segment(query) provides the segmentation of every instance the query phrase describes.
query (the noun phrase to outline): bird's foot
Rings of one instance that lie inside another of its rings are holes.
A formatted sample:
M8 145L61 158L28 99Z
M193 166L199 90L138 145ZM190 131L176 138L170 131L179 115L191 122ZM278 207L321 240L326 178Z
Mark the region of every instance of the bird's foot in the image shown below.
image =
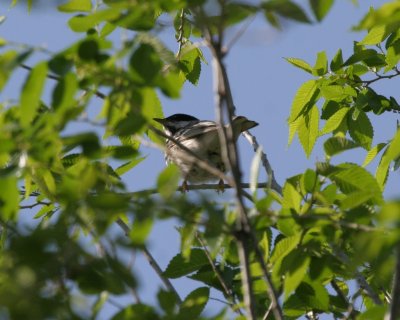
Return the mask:
M220 179L218 183L217 191L218 195L220 193L224 193L225 189L224 188L224 183L223 179Z
M186 180L185 179L182 183L181 188L181 192L183 193L187 193L189 191L188 184Z

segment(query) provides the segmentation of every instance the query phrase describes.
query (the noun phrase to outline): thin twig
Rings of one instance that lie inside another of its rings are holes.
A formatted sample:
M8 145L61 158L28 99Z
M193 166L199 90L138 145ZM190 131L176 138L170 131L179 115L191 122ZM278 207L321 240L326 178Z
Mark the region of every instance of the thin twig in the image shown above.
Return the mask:
M92 92L98 97L104 100L105 99L108 97L100 91L87 88L84 88L83 90ZM51 74L47 74L47 78L57 81L61 81L61 77ZM32 71L32 67L28 66L24 64L19 65L24 69L31 71Z
M145 257L153 269L154 269L158 276L164 284L167 289L174 294L179 304L183 303L178 293L168 278L164 276L163 272L156 260L145 246L142 246L141 249ZM129 226L121 219L119 217L116 222L124 232L127 236L129 236L130 230Z
M20 205L19 208L22 209L31 209L35 207L40 205L47 206L51 205L53 203L48 202L38 201L37 202L31 205Z
M247 19L246 23L243 23L241 27L238 31L234 36L234 37L230 39L226 46L226 51L228 51L229 53L230 50L235 44L243 35L246 32L250 25L255 19L256 15L254 14L251 18Z
M368 283L364 276L357 270L355 271L355 275L356 281L357 281L360 288L362 288L376 305L382 305L382 301L380 300L379 296L372 288ZM338 248L335 248L334 251L337 257L345 264L349 264L351 262L350 261L347 255L342 251Z
M228 189L232 189L232 186L228 184L189 184L183 188L181 186L176 189L176 192L180 192L200 190L215 190L219 191L221 189L225 190ZM129 195L135 196L138 195L145 195L156 194L160 191L156 188L150 188L129 193ZM260 189L264 189L268 187L268 182L263 182L265 183L257 183L256 188ZM250 183L241 183L240 186L243 189L249 189L250 187Z
M235 296L233 292L223 278L220 272L214 262L208 250L205 240L203 240L201 236L197 231L196 233L196 238L199 242L200 243L207 258L214 272L224 291L227 297L229 297L231 300L232 307L238 304L237 303ZM243 315L239 307L236 311L238 314Z
M179 46L177 55L179 58L182 50L183 44L183 42L184 26L185 18L185 14L184 9L182 9L180 15L180 24L178 30L179 33L177 41L179 44Z
M273 305L271 302L266 312L263 317L263 320L266 320L268 317L272 309Z
M274 172L268 160L266 153L262 151L261 154L261 160L262 164L266 171L268 177L269 187L274 190L280 194L282 194L282 188L277 182L275 178ZM255 153L258 149L259 151L260 146L255 136L246 130L243 134L244 136L253 147Z

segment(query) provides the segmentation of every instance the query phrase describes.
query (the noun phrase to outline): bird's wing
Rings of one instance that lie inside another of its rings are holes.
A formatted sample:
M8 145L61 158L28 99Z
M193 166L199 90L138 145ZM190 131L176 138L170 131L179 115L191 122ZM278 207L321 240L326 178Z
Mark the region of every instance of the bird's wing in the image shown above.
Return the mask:
M179 137L178 141L189 140L187 139L192 139L202 134L212 132L217 130L217 126L215 122L211 121L201 121L191 126L189 127L191 128L182 129L182 132L179 132Z

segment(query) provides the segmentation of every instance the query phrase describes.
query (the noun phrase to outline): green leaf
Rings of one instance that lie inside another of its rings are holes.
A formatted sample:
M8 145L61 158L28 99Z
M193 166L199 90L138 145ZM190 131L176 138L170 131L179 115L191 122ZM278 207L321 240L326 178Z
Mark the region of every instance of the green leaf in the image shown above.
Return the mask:
M302 281L306 274L310 263L310 257L306 255L301 250L294 250L290 254L286 256L282 262L282 267L284 274L284 300L287 300L291 293L295 291Z
M314 80L309 80L301 85L301 86L296 93L292 103L290 115L288 122L290 123L296 120L300 115L306 108L307 106L312 105L316 102L319 91L317 86L317 82Z
M175 307L176 307L177 303L177 299L176 295L172 292L170 291L166 291L162 289L161 288L158 292L157 296L159 304L164 312L169 316L173 315Z
M200 50L196 47L192 46L186 48L182 48L183 52L179 58L179 64L180 68L184 75L186 79L190 81L193 85L197 85L198 83L201 71L201 58L202 54Z
M75 12L79 11L86 12L90 12L92 9L92 5L91 0L69 0L69 1L63 4L58 6L58 10L64 12Z
M372 49L366 49L355 52L343 65L347 66L355 64L358 62L363 62L367 65L371 67L378 66L383 66L385 63L385 57L384 55L377 52L376 50Z
M378 25L369 30L369 32L359 44L366 45L374 45L382 42L390 33L388 30L386 25Z
M204 309L208 301L209 297L210 289L207 287L200 287L191 292L185 299L182 303L180 307L179 316L183 319L197 319L200 315Z
M138 303L134 304L132 304L115 314L111 319L112 320L124 320L128 319L137 320L161 320L161 318L153 307L144 304Z
M274 264L278 261L283 259L285 257L295 248L296 248L299 243L300 239L300 235L298 234L293 236L284 238L277 243L274 248L271 255L270 263Z
M349 108L344 107L340 109L330 117L328 119L325 123L324 127L323 128L319 133L320 136L331 132L338 128L350 109L351 108Z
M355 192L363 191L371 194L371 198L378 203L382 201L382 191L380 186L375 178L365 169L355 164L349 163L345 163L337 166L332 166L327 169L327 171L319 171L324 175L329 177L333 181L337 184L343 193L348 194Z
M48 67L46 62L43 62L36 65L30 72L26 80L22 90L21 97L21 124L25 127L29 125L35 117L37 109L39 108L41 95L44 88L45 80L46 80Z
M368 117L364 112L360 111L360 112L356 120L354 120L348 115L347 120L349 132L354 141L358 143L368 151L371 147L372 142L374 133L372 125Z
M392 45L388 47L386 56L386 60L387 66L386 66L384 71L387 72L393 69L398 63L400 59L400 40L396 40Z
M305 152L307 157L309 157L312 151L318 136L319 124L319 112L317 106L313 106L310 111L304 117L302 122L299 127L298 132L299 139L302 146Z
M300 205L302 198L300 194L293 185L290 181L286 181L286 182L283 188L283 196L282 207L285 208L294 209L294 211L299 212L300 210Z
M354 97L358 96L356 90L349 86L331 85L324 85L320 87L321 93L324 98L328 100L339 101L341 101L348 98L349 97Z
M176 192L178 185L180 177L180 172L177 166L173 164L169 164L159 175L157 181L157 188L160 194L164 199L168 199L169 198Z
M271 233L263 232L263 234L262 238L260 242L260 248L262 249L264 256L264 260L267 261L269 260L270 243L271 239L270 239L269 235L271 235Z
M322 51L317 54L317 59L313 68L312 73L313 75L317 76L321 76L325 75L328 71L328 61L327 56L325 51Z
M307 23L311 22L307 16L304 12L302 8L295 3L289 0L270 0L270 1L262 3L262 6L267 12L270 11L288 19L294 20L300 22Z
M342 69L343 63L342 51L343 50L339 49L332 60L330 66L330 68L332 72L336 72Z
M322 21L323 19L327 14L331 8L334 2L334 0L322 0L324 1L318 0L310 0L310 4L313 12L315 16L318 21Z
M129 171L144 160L147 157L141 157L134 159L123 164L116 168L115 171L119 176L121 176Z
M378 144L369 150L362 165L364 167L368 165L377 155L381 150L387 146L387 143L380 143Z
M148 44L141 44L137 50L135 51L130 59L130 63L131 71L134 80L141 84L154 85L156 80L160 76L160 72L163 64L158 54L152 46Z
M376 174L376 178L380 186L383 188L386 182L387 177L389 169L390 163L394 160L400 156L400 130L398 130L394 137L388 146L383 155L377 169Z
M57 115L64 116L65 111L72 107L75 107L75 101L74 96L78 89L78 81L75 74L70 72L63 77L58 81L56 86L53 92L53 97L52 106L56 111Z
M144 219L135 219L135 220L129 233L129 237L132 242L133 245L143 245L145 242L151 231L153 226L153 222L154 222L152 218L148 218Z
M10 220L16 220L19 209L19 192L17 186L17 178L14 176L10 176L6 177L1 177L0 180L0 217L6 222Z
M172 258L163 274L169 278L178 278L192 273L198 270L202 267L209 264L208 258L207 257L203 250L199 249L192 249L189 260L183 258L182 254L178 254Z
M297 119L292 122L290 122L288 126L289 126L288 147L291 144L296 133L297 132L299 127L302 122L302 117L298 117Z
M85 32L94 27L98 24L103 23L101 22L111 21L119 17L120 13L119 9L109 8L110 9L101 10L89 15L77 15L70 19L68 23L70 28L75 32Z
M313 68L305 61L301 59L295 58L283 58L287 61L293 65L311 74L312 74L312 70Z
M315 171L310 169L307 169L305 173L301 176L301 180L302 190L303 190L307 193L313 193L316 185L317 183L317 175Z
M359 147L359 144L358 144L351 140L349 140L343 137L335 136L336 137L332 137L325 141L324 146L324 150L327 155L327 156L332 157L330 156L336 155L344 151L355 148Z
M387 314L387 306L384 305L380 306L378 306L376 305L369 308L364 312L357 316L357 319L360 320L377 320L384 319L386 314Z

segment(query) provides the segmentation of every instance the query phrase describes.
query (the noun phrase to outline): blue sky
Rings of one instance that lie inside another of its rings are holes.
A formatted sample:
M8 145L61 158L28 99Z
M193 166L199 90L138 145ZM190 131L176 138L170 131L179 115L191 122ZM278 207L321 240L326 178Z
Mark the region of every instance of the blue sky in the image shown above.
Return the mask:
M251 130L265 150L272 165L279 183L283 184L285 179L313 167L316 161L324 159L322 144L318 142L309 159L306 158L297 140L288 148L287 144L288 134L287 121L293 96L300 85L310 79L310 75L294 67L285 61L283 57L295 57L304 59L313 65L318 52L325 50L331 59L340 47L345 59L352 53L353 41L361 40L366 33L352 33L351 29L368 10L369 6L379 6L385 1L361 0L357 7L350 1L337 0L332 10L321 24L307 25L287 22L282 31L278 31L269 26L261 15L255 19L227 56L226 61L237 112L259 122L259 126ZM2 1L0 5L0 14L7 17L4 23L0 25L0 37L18 43L43 46L53 52L63 49L81 37L68 29L67 24L70 15L57 12L54 8L41 8L28 14L26 9L21 6L9 10L8 1ZM204 48L206 57L210 63L202 66L202 74L198 87L186 83L180 100L172 100L161 97L164 113L168 115L175 113L187 113L202 119L214 119L211 60L208 52ZM163 268L179 249L179 238L175 228L177 221L167 221L156 225L150 238L149 247ZM164 159L161 151L146 149L141 150L148 158L125 177L129 190L138 190L155 186L157 174L164 168ZM154 302L154 293L161 284L142 257L138 254L134 267L142 276L141 298L146 302ZM389 114L378 117L370 115L375 127L375 135L373 145L390 139L395 133L398 114ZM16 98L27 72L20 70L0 94L0 101ZM399 81L395 79L377 83L373 88L382 94L397 98ZM242 137L240 144L243 170L247 179L253 151ZM359 148L333 159L338 162L347 161L362 163L366 153ZM387 198L396 196L395 182L398 178L398 173L394 172L389 180L386 192ZM173 33L166 31L161 34L162 39L170 48L177 49ZM183 297L191 289L186 281L176 281L176 286ZM91 108L100 109L102 100L93 100ZM29 60L29 65L47 56L37 55L35 59ZM227 38L232 37L238 30L234 29L229 32ZM369 168L373 171L377 163L375 160ZM260 181L265 181L265 175L261 175ZM110 307L109 312L115 310Z

